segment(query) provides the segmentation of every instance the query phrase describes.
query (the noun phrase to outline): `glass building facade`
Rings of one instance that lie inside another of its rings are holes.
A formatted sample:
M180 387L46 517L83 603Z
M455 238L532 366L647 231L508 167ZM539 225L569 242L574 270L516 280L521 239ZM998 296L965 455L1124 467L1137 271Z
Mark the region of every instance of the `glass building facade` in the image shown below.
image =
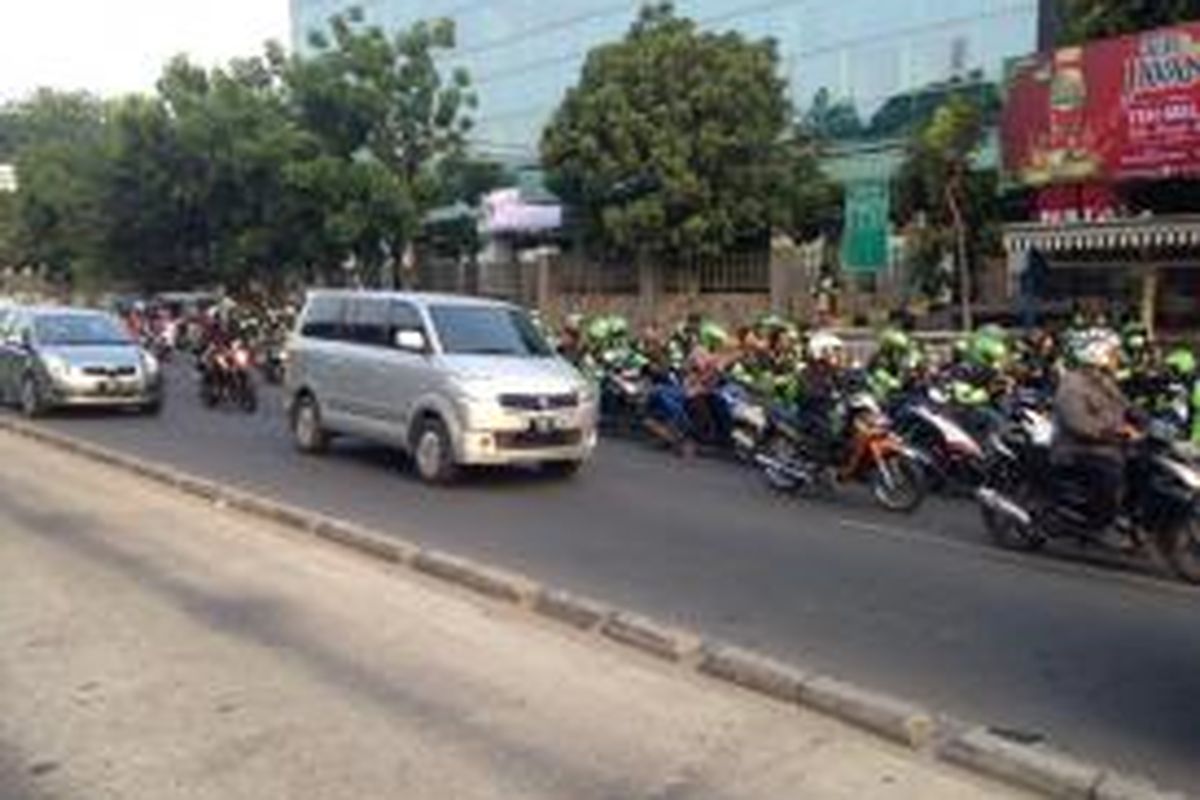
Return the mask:
M908 120L922 113L923 99L943 93L947 85L999 84L1007 60L1038 49L1039 9L1047 0L676 0L677 13L691 17L709 30L737 29L752 37L775 37L799 114L809 114L838 140L851 144L877 142L902 136ZM397 30L420 18L449 17L457 23L459 45L446 64L468 68L480 98L474 149L514 161L534 161L542 127L577 76L589 48L622 37L638 12L641 0L396 0L291 0L294 46L304 52L308 31L322 29L330 16L353 5L362 8L369 23Z

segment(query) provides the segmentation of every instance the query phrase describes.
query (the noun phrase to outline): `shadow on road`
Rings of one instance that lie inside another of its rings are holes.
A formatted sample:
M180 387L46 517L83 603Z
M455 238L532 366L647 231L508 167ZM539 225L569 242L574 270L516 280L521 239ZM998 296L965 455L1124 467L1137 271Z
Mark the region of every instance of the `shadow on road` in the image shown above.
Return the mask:
M40 509L0 486L0 501L12 515L50 542L125 576L136 585L152 592L205 628L275 651L290 664L299 665L317 681L360 696L409 727L414 726L466 750L489 754L488 765L499 772L508 772L514 786L535 776L553 776L568 783L574 792L590 787L581 797L638 797L639 787L614 781L588 763L566 763L532 743L505 736L502 730L472 723L478 710L402 686L383 666L363 662L306 633L297 622L305 618L304 611L273 595L246 592L235 595L218 594L182 577L166 574L147 559L116 546L112 540L120 531L105 530L98 520L87 515ZM203 575L212 567L195 561L181 566L182 571ZM4 799L8 800L10 786L4 785ZM35 792L27 800L41 800Z

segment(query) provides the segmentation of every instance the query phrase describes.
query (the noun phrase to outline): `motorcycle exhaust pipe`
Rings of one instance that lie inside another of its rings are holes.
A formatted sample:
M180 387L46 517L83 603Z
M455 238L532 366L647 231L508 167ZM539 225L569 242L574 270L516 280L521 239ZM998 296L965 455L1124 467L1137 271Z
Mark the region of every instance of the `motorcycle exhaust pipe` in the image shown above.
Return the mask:
M754 460L757 465L765 470L775 470L800 483L807 483L811 481L812 477L809 471L797 466L769 456L765 454L760 453L755 455Z
M1026 510L1010 499L990 488L981 488L976 493L976 498L979 503L993 511L1009 518L1022 527L1031 527L1033 523L1032 516Z

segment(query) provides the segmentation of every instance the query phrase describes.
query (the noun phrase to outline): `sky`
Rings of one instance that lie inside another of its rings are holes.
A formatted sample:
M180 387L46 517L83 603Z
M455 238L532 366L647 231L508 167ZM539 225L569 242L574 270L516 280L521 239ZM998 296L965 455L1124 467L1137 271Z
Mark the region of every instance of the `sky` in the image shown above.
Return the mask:
M152 89L164 63L177 53L186 53L199 63L209 65L261 52L261 44L272 37L288 43L288 0L0 0L0 101L17 99L42 85L58 89L85 89L105 96Z

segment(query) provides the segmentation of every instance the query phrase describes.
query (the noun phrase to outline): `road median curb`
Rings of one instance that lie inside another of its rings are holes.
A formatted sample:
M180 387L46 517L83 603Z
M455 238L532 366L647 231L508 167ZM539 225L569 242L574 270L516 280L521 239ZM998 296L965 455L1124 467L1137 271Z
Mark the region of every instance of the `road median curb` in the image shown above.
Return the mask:
M922 708L903 700L870 690L827 676L817 676L802 683L799 700L801 704L846 720L894 741L917 750L927 749L937 732L937 725L933 716Z
M704 639L692 632L544 585L523 575L436 550L426 550L404 539L332 518L18 420L0 414L0 429L156 482L190 495L328 541L390 564L399 565L522 609L543 618L651 655L689 671L795 706L808 708L920 751L932 751L941 762L1050 797L1089 800L1186 800L1185 794L1164 792L1142 778L1079 761L1043 747L1014 742L980 726L952 735L934 714L914 704L728 644Z
M685 661L700 652L702 641L700 637L690 632L677 629L640 615L618 611L608 618L600 628L601 633L608 638L663 659L675 662Z
M744 649L725 645L706 647L698 668L704 674L788 703L799 703L804 683L810 678L807 673L792 666Z
M470 560L438 551L421 550L412 561L412 566L419 571L479 592L490 597L523 606L531 605L539 590L539 584L515 573L482 565Z
M612 616L614 612L604 604L568 593L543 588L535 599L533 608L535 612L552 620L566 624L584 631L592 630Z

